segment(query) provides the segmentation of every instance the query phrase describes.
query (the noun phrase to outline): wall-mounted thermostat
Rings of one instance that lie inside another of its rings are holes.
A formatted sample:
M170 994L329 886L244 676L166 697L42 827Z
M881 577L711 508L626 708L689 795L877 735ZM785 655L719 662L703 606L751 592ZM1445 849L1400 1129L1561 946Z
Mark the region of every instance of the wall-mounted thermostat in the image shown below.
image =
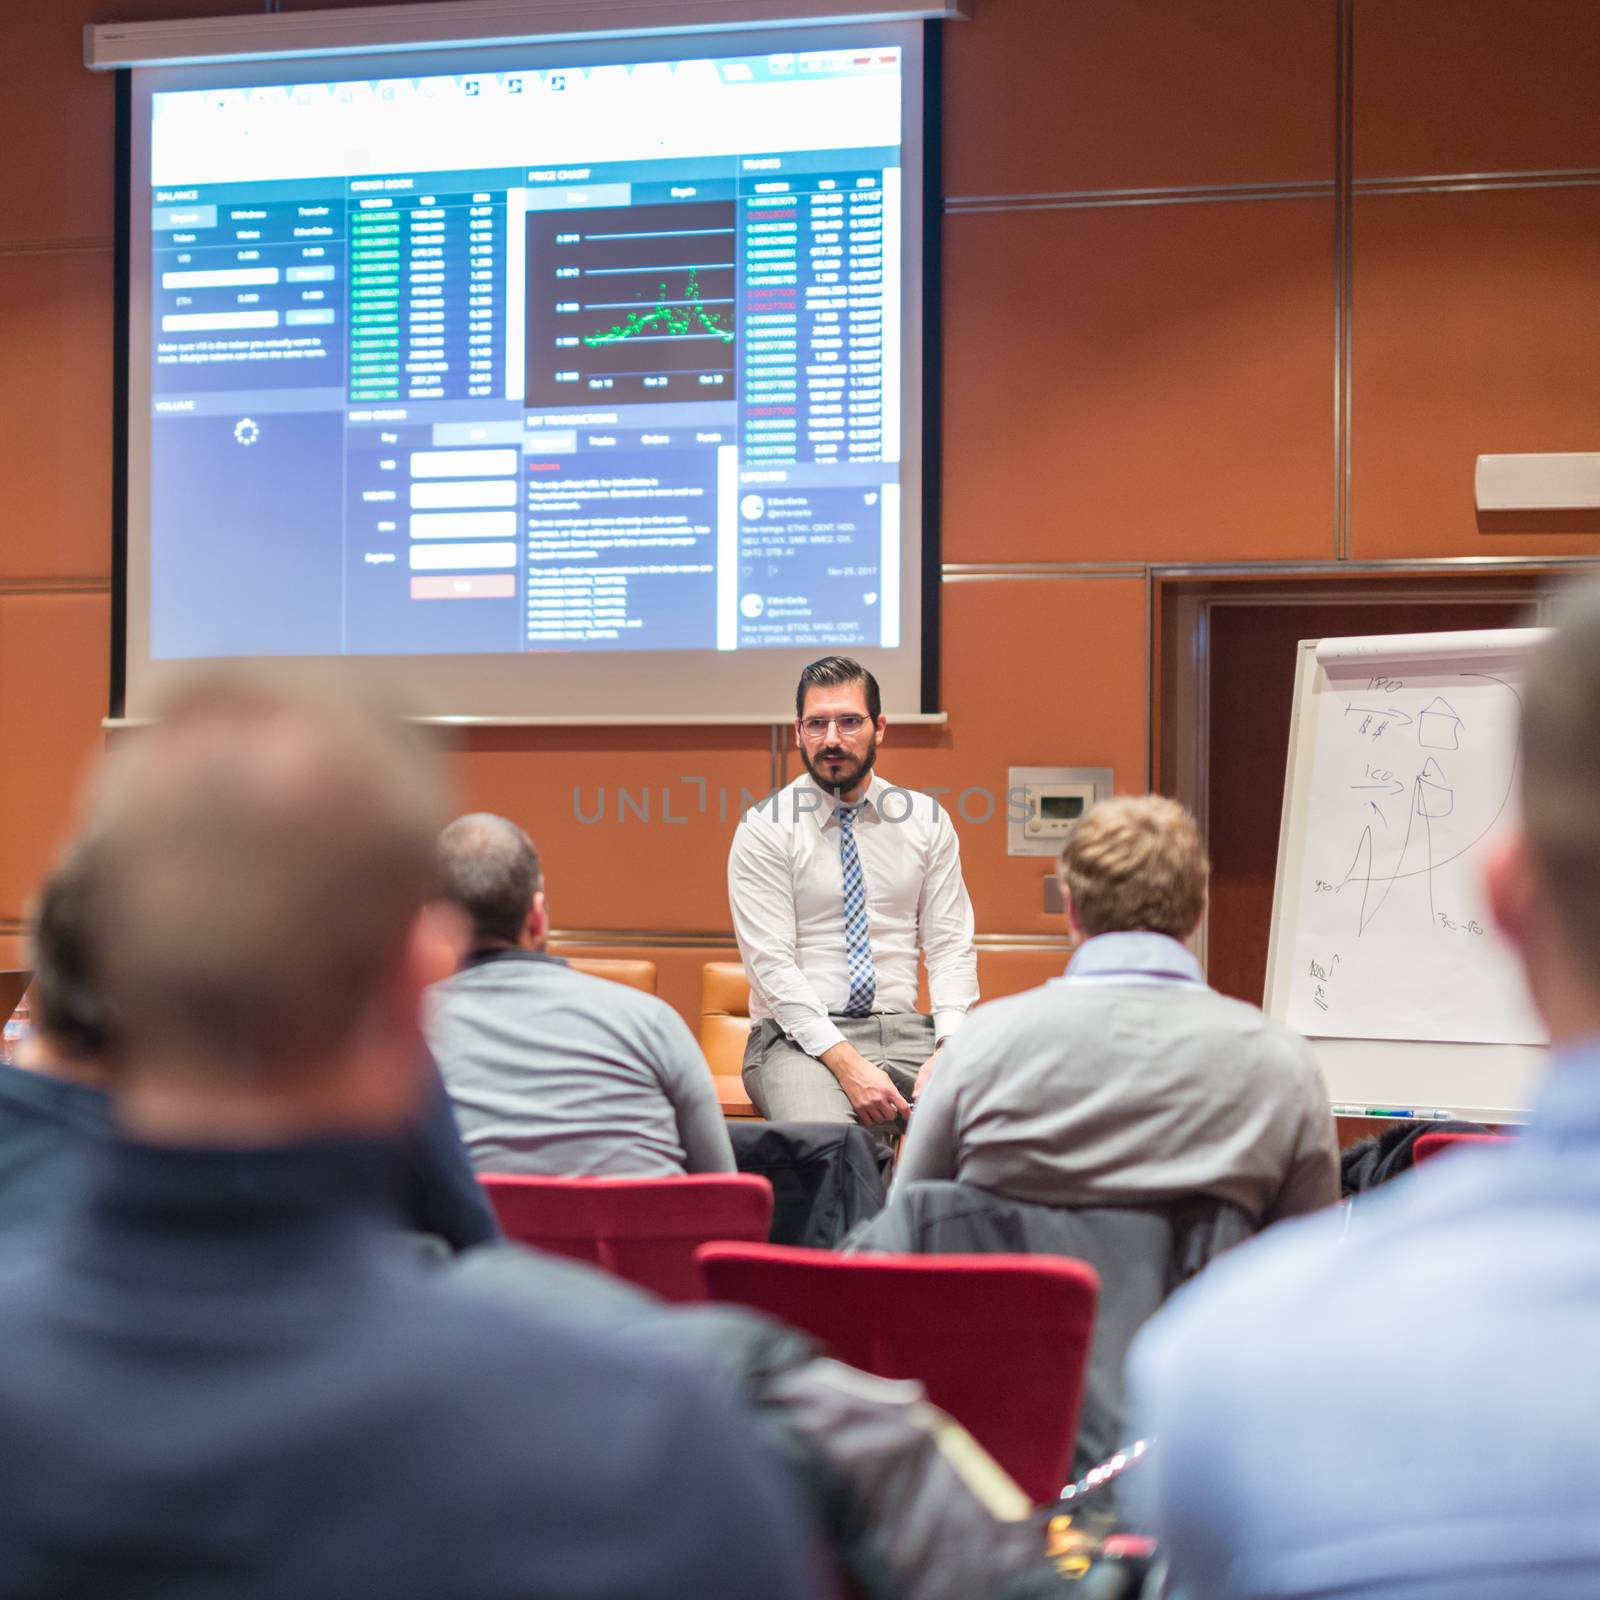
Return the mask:
M1112 769L1017 767L1008 769L1007 817L1009 856L1056 856L1074 825L1098 800L1109 797L1114 789Z

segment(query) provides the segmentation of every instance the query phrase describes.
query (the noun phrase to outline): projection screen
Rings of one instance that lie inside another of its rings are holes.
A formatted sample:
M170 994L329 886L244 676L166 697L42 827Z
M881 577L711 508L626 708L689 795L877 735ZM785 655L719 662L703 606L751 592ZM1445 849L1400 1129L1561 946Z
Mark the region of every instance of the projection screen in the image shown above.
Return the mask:
M924 518L923 26L895 24L135 69L130 95L128 247L124 715L142 717L174 664L219 658L381 659L423 715L464 718L685 720L783 715L800 665L833 650L856 654L878 674L888 710L924 712L925 557L936 545Z

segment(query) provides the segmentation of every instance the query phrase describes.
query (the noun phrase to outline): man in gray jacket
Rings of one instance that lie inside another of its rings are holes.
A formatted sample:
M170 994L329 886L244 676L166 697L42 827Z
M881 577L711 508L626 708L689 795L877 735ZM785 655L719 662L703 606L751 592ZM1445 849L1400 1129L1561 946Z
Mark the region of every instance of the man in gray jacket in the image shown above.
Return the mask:
M672 1008L654 996L574 970L545 951L548 918L541 862L525 831L505 818L479 813L458 818L440 836L438 854L444 894L463 909L472 923L472 950L458 973L433 988L426 1027L474 1166L481 1172L560 1176L651 1176L735 1170L734 1157L708 1067L691 1033Z
M1211 991L1185 941L1203 913L1210 865L1195 821L1176 801L1149 795L1102 802L1076 827L1063 851L1061 869L1069 928L1081 941L1064 975L1028 992L983 1006L949 1044L919 1093L895 1188L923 1179L954 1179L1012 1200L1057 1207L1136 1206L1203 1196L1231 1203L1257 1227L1338 1199L1336 1135L1322 1076L1304 1040L1255 1008Z

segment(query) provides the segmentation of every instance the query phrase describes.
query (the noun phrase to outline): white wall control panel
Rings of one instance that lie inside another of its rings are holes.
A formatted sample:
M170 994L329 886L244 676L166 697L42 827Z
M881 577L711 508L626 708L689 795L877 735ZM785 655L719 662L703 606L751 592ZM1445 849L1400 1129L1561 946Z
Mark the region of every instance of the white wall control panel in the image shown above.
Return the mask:
M1007 815L1009 856L1057 856L1074 824L1099 800L1109 797L1113 791L1113 770L1100 768L1014 767L1008 769Z

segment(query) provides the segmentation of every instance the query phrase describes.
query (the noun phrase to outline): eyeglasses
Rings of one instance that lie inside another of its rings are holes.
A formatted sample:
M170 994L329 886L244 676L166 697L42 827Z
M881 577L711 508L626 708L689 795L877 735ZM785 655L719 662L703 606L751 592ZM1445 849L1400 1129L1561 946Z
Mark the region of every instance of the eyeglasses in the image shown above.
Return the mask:
M847 714L831 718L811 717L803 719L800 724L804 736L811 740L820 740L826 736L831 726L836 728L842 737L851 738L862 730L871 719L861 714Z

